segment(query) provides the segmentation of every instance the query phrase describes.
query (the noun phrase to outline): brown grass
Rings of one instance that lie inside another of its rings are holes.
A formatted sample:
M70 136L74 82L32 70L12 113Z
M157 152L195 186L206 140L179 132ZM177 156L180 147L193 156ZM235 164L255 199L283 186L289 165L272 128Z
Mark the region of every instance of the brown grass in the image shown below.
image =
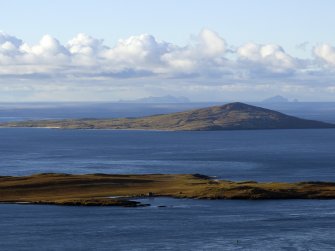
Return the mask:
M0 177L0 202L5 203L30 203L91 206L104 205L113 206L141 206L135 201L128 200L131 198L151 196L167 196L179 198L222 199L252 199L256 200L263 199L335 199L335 183L315 182L285 183L259 183L251 181L240 182L222 181L217 181L201 175L190 175L186 174L174 175L161 174L143 175L118 175L96 174L77 175L61 174L38 174L33 176L14 177L8 176L4 177ZM125 198L108 198L113 196L120 196Z

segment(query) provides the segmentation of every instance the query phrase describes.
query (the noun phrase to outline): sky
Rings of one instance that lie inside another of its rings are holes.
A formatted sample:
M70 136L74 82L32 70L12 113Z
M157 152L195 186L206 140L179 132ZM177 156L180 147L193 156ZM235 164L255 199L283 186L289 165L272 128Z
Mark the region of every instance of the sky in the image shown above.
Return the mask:
M335 1L330 0L182 0L157 1L151 0L95 0L67 0L47 1L37 0L21 1L17 0L7 1L0 0L1 11L0 20L0 102L55 101L113 101L163 95L185 96L194 101L258 101L274 95L281 95L291 99L298 99L302 101L335 101L335 16L333 12L335 8Z

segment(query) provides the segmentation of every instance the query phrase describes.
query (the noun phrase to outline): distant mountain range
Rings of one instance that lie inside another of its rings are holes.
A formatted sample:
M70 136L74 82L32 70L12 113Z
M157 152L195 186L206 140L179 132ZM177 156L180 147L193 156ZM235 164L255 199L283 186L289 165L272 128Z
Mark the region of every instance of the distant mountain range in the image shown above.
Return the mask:
M44 127L70 129L127 129L150 130L171 130L175 131L184 130L196 131L213 130L242 130L265 129L291 129L314 128L335 128L334 124L327 123L313 120L308 120L286 115L282 113L267 109L242 103L237 102L219 106L215 106L187 111L168 114L150 116L134 118L100 119L78 119L56 120L50 120L30 121L2 123L0 126L5 127Z
M167 96L162 96L156 97L152 96L138 99L132 100L120 100L117 102L122 103L187 103L191 101L186 97L180 96L176 97L171 95L165 95Z
M267 103L286 103L290 101L286 98L282 96L278 95L271 97L263 100L262 102Z

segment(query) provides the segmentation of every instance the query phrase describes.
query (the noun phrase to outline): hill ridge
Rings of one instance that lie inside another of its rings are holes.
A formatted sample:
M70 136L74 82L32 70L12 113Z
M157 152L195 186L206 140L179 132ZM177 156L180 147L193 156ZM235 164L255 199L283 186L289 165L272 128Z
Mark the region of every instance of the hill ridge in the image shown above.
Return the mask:
M214 106L173 113L167 114L163 114L133 118L92 119L77 119L55 120L51 120L29 121L4 123L0 125L3 127L48 127L68 129L123 129L146 130L171 130L175 131L184 130L196 131L211 130L235 130L270 129L294 129L317 128L335 128L334 124L318 121L299 118L268 109L239 102L234 102L218 106Z

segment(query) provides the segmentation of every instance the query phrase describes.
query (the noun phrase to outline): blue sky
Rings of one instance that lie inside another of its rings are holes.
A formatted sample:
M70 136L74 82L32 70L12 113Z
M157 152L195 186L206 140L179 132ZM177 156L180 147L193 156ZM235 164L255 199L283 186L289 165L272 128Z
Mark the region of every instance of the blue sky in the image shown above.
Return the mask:
M233 0L229 1L211 0L155 1L151 0L131 1L96 0L46 1L37 0L23 1L1 1L0 33L0 98L4 101L46 101L50 100L101 101L138 98L146 96L175 95L182 95L196 101L235 99L240 100L259 100L269 96L279 94L292 98L314 101L335 101L335 84L334 80L335 56L335 16L333 12L335 8L335 1L327 0L266 0Z

